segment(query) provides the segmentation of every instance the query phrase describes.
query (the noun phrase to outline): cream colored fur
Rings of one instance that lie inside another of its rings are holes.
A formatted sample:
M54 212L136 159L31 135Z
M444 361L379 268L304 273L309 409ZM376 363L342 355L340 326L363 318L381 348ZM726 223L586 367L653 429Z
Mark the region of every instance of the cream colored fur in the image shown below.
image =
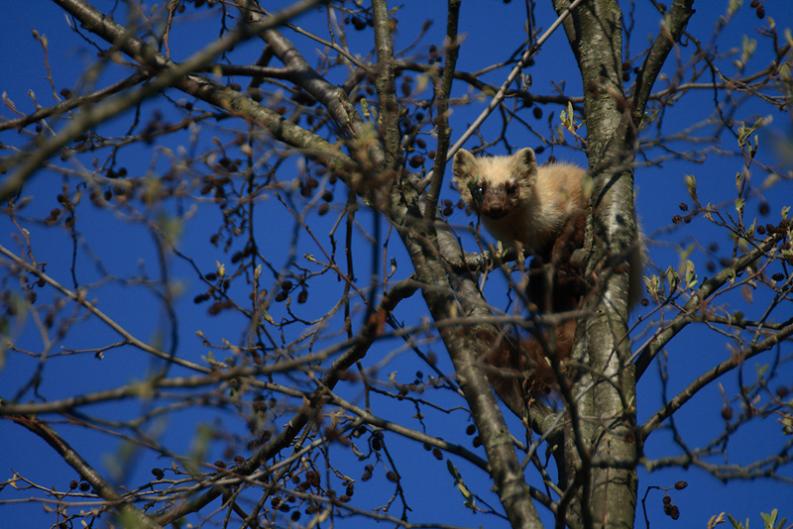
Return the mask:
M454 182L466 204L481 214L473 199L469 184L479 185L485 183L485 193L491 193L504 186L518 185L517 198L507 214L500 218L492 218L484 214L480 218L487 229L499 240L508 245L520 243L525 251L531 254L543 253L555 240L567 219L586 208L589 198L585 192L586 171L574 164L558 163L537 166L533 151L529 149L523 149L511 156L475 157L465 150L459 151L454 160Z
M528 253L535 255L547 252L559 236L566 221L585 210L588 206L591 187L585 170L578 166L566 163L555 163L538 166L532 149L524 148L510 156L476 157L464 149L458 152L453 161L453 181L465 203L480 215L481 220L490 233L504 244L515 246ZM641 297L641 279L644 260L644 247L642 243L634 246L629 257L631 267L630 290L630 303L634 305ZM491 217L484 205L495 203L504 211L503 216ZM472 189L481 195L479 203L473 198ZM512 195L508 192L510 187L514 187Z

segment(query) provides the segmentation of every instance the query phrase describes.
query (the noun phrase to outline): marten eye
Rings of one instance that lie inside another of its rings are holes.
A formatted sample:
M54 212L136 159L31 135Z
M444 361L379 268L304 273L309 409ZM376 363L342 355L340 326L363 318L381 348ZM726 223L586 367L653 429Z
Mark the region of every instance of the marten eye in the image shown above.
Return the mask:
M484 182L476 183L469 183L469 190L471 193L472 199L474 203L477 207L481 204L486 190L486 185Z
M514 183L510 183L506 185L506 191L509 196L515 196L517 192L517 185Z

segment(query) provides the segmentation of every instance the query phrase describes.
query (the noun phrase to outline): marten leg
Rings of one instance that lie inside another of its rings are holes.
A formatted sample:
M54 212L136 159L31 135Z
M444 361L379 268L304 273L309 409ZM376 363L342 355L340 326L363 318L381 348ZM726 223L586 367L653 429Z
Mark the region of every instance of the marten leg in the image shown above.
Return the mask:
M529 278L526 294L530 309L541 314L545 314L576 310L586 292L586 285L583 279L583 274L579 267L565 264L553 264L544 262L541 258L534 257L528 271Z
M494 328L490 329L480 329L476 331L477 338L486 348L482 357L482 363L489 381L502 401L518 416L522 417L525 413L525 394L523 390L528 370L527 356L521 352L521 345L512 333L500 332Z
M572 255L577 249L584 247L584 236L587 217L584 213L569 218L564 224L560 233L550 249L550 259L552 263L557 264L571 263Z
M570 372L568 361L571 354L575 336L576 322L573 318L543 329L540 336L528 336L518 341L511 335L504 335L494 330L477 330L477 336L484 344L493 344L485 353L482 359L489 380L504 403L518 416L525 416L527 402L542 399L557 391L560 385L560 377L568 377Z
M529 268L529 286L527 290L527 297L530 304L534 304L539 312L546 313L576 310L586 292L584 277L583 263L578 262L578 251L582 248L587 215L581 214L570 219L566 222L554 243L545 253L534 257Z
M536 336L526 338L520 342L521 353L526 359L525 361L528 367L523 393L530 398L538 398L549 393L558 391L560 384L560 378L566 378L569 374L568 361L572 352L575 337L576 323L574 319L566 320L543 331L541 335L542 341Z

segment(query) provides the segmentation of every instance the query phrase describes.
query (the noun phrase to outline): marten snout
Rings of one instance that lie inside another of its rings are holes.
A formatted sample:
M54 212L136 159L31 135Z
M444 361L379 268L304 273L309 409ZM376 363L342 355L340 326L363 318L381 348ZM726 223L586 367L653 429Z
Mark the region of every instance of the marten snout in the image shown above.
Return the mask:
M507 205L503 204L504 205L493 205L487 206L483 205L480 213L492 219L499 219L505 216L508 212Z
M480 209L480 213L492 219L499 219L505 216L517 207L517 198L514 185L506 185L483 190Z

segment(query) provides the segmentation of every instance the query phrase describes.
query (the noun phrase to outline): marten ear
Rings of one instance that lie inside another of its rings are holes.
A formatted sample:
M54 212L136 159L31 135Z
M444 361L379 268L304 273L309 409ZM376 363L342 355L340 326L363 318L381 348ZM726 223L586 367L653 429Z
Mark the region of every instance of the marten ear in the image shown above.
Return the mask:
M453 178L456 183L461 183L474 175L472 175L476 162L476 158L468 151L464 149L460 149L453 158ZM461 189L464 186L460 186Z
M536 175L537 169L536 157L532 148L523 148L513 154L513 158L515 165L515 172L521 177L530 178Z

